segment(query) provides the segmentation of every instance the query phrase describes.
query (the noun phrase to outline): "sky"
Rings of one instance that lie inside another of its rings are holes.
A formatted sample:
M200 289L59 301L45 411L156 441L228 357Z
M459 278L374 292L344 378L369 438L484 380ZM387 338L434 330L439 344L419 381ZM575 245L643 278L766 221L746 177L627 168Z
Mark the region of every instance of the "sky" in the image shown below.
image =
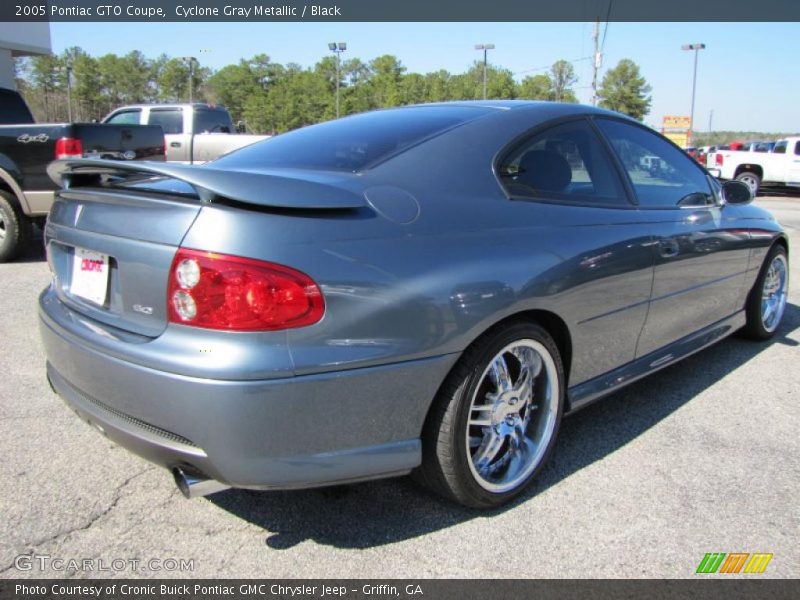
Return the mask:
M495 43L496 49L489 52L489 63L511 70L517 79L544 72L558 59L572 60L579 79L574 88L581 102L591 102L592 23L289 23L51 23L52 49L57 53L76 44L95 57L109 52L124 54L137 49L152 58L164 53L170 56L196 56L203 65L216 69L263 52L274 61L311 66L327 53L327 42L344 41L349 46L342 58L357 57L365 62L383 54L397 55L409 72L423 73L443 69L456 73L463 72L483 54L473 49L476 43ZM625 57L634 60L652 88L652 108L644 122L660 128L662 116L690 114L694 53L680 50L684 43L706 43L706 49L699 51L695 108L696 130L724 130L775 132L800 132L800 81L797 51L800 23L612 23L600 25L604 59L599 77Z

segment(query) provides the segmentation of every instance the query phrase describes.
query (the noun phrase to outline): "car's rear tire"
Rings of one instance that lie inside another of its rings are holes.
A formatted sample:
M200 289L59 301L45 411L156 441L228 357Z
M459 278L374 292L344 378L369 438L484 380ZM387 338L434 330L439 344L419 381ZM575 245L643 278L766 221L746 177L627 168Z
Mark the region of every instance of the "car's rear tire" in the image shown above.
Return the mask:
M13 199L8 193L0 191L0 262L6 262L14 259L27 243L31 236L31 223L22 213Z
M755 198L760 188L761 182L761 178L756 173L749 171L743 171L736 176L736 180L740 181L746 184L750 189Z
M518 321L490 331L467 349L442 386L434 402L423 429L423 463L413 474L417 480L444 496L469 507L484 508L499 506L520 493L529 485L549 457L556 439L563 411L565 390L562 361L556 344L545 329L531 322Z
M745 337L756 340L765 340L771 338L775 333L782 319L786 306L789 282L789 268L787 252L783 245L777 243L770 250L762 266L758 277L748 297L745 308L747 321L742 331Z

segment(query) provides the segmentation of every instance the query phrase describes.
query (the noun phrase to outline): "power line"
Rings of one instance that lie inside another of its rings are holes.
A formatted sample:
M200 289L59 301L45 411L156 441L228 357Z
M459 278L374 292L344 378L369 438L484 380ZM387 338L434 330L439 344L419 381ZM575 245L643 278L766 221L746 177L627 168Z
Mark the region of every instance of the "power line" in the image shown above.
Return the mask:
M600 52L602 53L605 43L607 33L610 22L609 21L613 3L613 0L609 0L609 3L605 21L606 26L605 26Z
M513 73L511 74L515 76L538 71L543 71L552 68L552 65L549 65L540 67L528 69ZM590 56L564 61L570 63L575 63L592 59L592 57Z

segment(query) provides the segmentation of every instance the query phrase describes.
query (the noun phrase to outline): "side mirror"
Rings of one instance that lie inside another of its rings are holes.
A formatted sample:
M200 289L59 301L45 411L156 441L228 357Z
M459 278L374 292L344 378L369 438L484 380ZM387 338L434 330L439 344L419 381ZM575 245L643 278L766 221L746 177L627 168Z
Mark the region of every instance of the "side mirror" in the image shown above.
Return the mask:
M236 124L236 132L239 133L246 133L246 126L244 122L239 120Z
M731 180L723 183L722 186L722 197L725 202L731 204L745 204L749 203L753 200L754 196L753 192L749 186L745 183L737 180Z

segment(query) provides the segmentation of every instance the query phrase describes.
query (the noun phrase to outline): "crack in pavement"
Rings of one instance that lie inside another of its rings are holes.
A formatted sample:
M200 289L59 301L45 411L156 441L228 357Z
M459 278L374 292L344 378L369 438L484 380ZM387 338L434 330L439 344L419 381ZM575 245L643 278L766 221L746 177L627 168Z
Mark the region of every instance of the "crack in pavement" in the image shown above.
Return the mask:
M89 521L85 525L70 528L66 530L60 531L53 535L43 539L38 540L27 546L28 554L34 554L36 549L41 546L80 531L86 531L115 508L122 497L122 490L135 479L151 471L155 470L155 467L149 467L129 477L116 487L113 499L106 508L91 517ZM0 569L0 576L16 567L13 561L12 563ZM23 554L17 551L16 556Z

